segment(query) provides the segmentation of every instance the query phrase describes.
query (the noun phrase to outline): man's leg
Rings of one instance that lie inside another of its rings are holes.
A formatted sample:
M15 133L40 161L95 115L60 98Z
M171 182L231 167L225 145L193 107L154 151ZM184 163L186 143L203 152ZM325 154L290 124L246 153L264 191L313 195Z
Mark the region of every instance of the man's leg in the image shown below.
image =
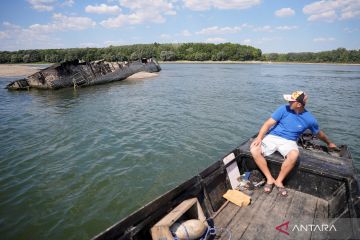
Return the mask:
M250 150L252 155L254 159L256 164L265 176L267 180L267 184L272 184L276 181L275 180L272 176L267 165L266 159L264 157L261 152L261 146L253 146Z
M298 158L299 154L299 151L297 150L291 150L287 155L281 167L280 173L275 181L275 185L279 187L284 187L283 182L286 177L294 167Z

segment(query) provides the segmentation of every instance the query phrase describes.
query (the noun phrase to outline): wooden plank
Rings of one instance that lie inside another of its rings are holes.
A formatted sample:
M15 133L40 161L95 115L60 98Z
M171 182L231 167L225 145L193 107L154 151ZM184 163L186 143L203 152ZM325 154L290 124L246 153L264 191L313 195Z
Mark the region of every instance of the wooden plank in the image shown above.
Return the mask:
M263 189L258 189L260 190L255 190L252 196L252 200L250 205L246 207L240 208L239 209L236 213L233 218L229 220L227 226L224 226L227 230L231 232L233 239L239 239L238 235L239 236L241 236L249 224L252 220L252 216L256 214L257 210L258 212L261 205L261 204L266 197L267 196L262 194ZM223 234L221 239L228 239L228 235L224 234Z
M197 202L197 198L192 198L184 201L176 207L168 214L158 222L154 225L157 226L171 226L177 220L188 210Z
M296 191L294 195L293 200L287 212L285 217L285 221L289 221L289 227L295 228L295 224L300 226L300 224L304 225L313 223L315 210L316 210L317 202L318 198L308 194L303 193ZM293 239L311 239L311 231L297 231L296 228L293 232L292 229L288 229L288 236L283 233L278 232L276 239L287 237Z
M275 239L279 232L275 228L283 223L288 209L292 202L296 191L289 189L288 192L288 196L286 197L281 196L277 189L276 190L276 186L270 194L262 193L266 197L260 205L259 210L255 212L250 223L242 235L237 237L237 239Z
M330 224L328 221L329 211L328 206L329 208L329 204L328 201L318 198L317 200L316 207L313 224L317 225L318 224ZM313 239L327 239L329 238L326 232L314 231L316 232L312 232L310 238Z
M153 226L155 227L151 228L151 235L153 240L173 240L174 237L172 235L169 229L169 227L165 226Z
M240 207L230 202L225 202L225 204L228 203L226 207L218 213L218 214L214 219L215 228L216 227L223 228L227 226L236 213L239 211Z
M260 194L259 195L259 191L254 191L254 193L251 197L251 203L248 207L241 208L234 204L230 202L228 204L214 219L214 221L215 227L219 229L223 229L222 231L218 231L217 234L216 239L229 239L229 234L224 230L227 229L231 231L230 227L228 225L232 222L235 215L241 210L247 209L251 209L255 203Z
M304 231L296 232L291 231L294 224L315 224L322 219L327 219L329 215L328 211L329 205L326 200L290 189L287 197L280 196L276 188L270 194L262 193L262 189L256 190L252 196L252 203L248 207L240 208L230 202L218 215L214 220L215 227L219 228L223 228L230 231L232 235L232 239L282 239L286 238L299 239L317 239L326 237L322 231L315 234L311 231L305 232ZM286 231L290 234L289 236L275 229L275 227L287 222L289 220L289 229ZM229 235L224 231L216 239L228 239Z

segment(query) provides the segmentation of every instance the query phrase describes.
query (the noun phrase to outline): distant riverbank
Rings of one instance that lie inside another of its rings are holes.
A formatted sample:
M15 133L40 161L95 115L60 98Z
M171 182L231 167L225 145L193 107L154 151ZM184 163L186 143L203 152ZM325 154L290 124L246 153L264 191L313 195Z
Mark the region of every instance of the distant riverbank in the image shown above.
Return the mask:
M335 65L354 65L359 66L360 64L346 63L321 63L301 62L282 62L262 61L185 61L179 60L181 61L157 61L161 64L320 64L324 65L328 64Z

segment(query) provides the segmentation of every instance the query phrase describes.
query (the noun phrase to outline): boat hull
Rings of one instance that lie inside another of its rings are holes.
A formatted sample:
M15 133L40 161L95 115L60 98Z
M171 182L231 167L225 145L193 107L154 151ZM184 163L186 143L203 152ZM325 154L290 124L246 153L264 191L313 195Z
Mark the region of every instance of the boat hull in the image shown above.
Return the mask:
M315 149L300 149L300 158L296 167L287 178L285 183L289 190L289 196L285 198L278 195L275 190L270 194L265 194L261 189L255 190L251 204L243 209L227 201L223 197L227 190L232 188L226 169L235 162L241 174L249 171L253 171L257 169L249 151L249 147L252 139L250 139L195 176L159 197L93 238L96 239L151 239L150 230L155 224L183 201L192 198L197 198L211 226L226 229L232 232L234 239L269 239L283 236L274 228L287 220L293 223L298 220L315 222L322 218L325 222L340 223L347 220L346 229L341 238L347 239L360 239L360 225L357 220L360 216L360 192L355 169L347 146L341 146L341 151L337 153ZM281 155L275 153L267 158L269 169L275 175L279 173L283 159ZM302 239L322 239L331 237L328 232L323 231L309 234L301 233ZM225 165L223 159L228 159L232 156L230 160ZM219 238L229 238L223 235ZM292 236L297 236L294 231Z

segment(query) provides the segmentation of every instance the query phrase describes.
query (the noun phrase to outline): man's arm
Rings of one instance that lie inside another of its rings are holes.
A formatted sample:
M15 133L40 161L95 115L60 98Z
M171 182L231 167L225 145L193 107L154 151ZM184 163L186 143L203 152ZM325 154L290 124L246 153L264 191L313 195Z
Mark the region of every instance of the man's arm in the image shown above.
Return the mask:
M329 139L324 132L320 130L318 134L317 135L318 138L327 144L329 148L337 148L337 146L329 140Z
M273 118L269 118L269 119L265 121L265 122L260 129L257 137L252 143L250 147L256 146L260 145L262 140L265 136L269 129L277 123Z

